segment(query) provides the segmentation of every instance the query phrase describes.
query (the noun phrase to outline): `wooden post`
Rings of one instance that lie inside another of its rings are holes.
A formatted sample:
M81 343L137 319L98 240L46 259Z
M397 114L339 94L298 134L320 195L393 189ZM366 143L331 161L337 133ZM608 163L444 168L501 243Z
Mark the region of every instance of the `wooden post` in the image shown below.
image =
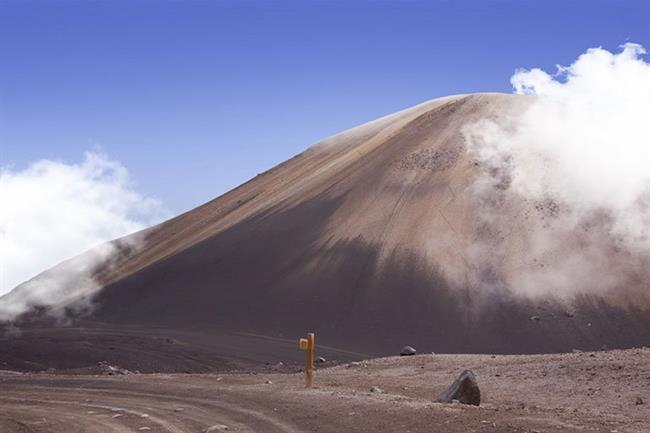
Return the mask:
M315 333L308 333L306 339L302 337L299 341L299 346L301 350L306 350L306 366L305 371L306 383L306 387L308 388L312 387L313 381L314 359L315 337Z

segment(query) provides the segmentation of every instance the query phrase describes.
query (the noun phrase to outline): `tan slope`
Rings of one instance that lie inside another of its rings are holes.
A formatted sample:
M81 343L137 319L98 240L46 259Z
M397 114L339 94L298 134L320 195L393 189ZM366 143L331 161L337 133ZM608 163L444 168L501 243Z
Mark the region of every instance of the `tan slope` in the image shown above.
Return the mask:
M309 329L318 332L320 342L343 351L371 354L388 354L407 343L427 352L548 352L577 348L624 347L649 344L650 310L638 305L628 308L587 290L569 298L546 295L533 298L521 295L509 278L523 270L557 266L563 257L536 257L529 252L530 228L549 216L537 211L539 203L504 196L507 186L479 199L472 189L481 168L474 160L463 137L465 127L480 119L503 119L527 106L528 98L502 94L479 94L434 100L332 137L218 198L143 233L141 248L123 254L96 275L103 288L93 297L94 307L85 324L119 333L121 329L158 330L171 328L195 335L192 341L206 341L220 333L247 333L239 345L228 339L228 355L250 353L250 336L264 335L265 341L296 338ZM635 274L618 293L624 298L649 282ZM274 347L267 344L258 357L265 358ZM496 211L497 221L487 221L486 213Z
M165 257L177 253L246 219L271 209L275 212L296 206L315 197L345 197L338 210L331 216L326 234L319 242L331 244L359 238L381 246L380 260L398 248L427 257L457 284L476 286L479 282L469 276L470 270L478 266L466 257L467 248L476 236L479 210L467 190L473 181L476 170L464 143L463 128L479 119L504 117L525 104L525 98L499 94L481 94L468 96L462 95L433 100L342 133L318 143L299 155L260 175L230 192L200 207L162 224L147 233L142 249L99 278L105 285ZM523 266L523 255L513 251L511 267ZM522 248L521 241L514 240L512 249Z
M229 227L238 222L273 206L291 206L334 187L344 176L348 176L351 168L379 148L387 145L393 137L398 136L416 119L421 123L429 122L435 115L442 118L456 111L458 101L471 100L471 104L456 116L455 122L443 126L444 120L431 126L442 127L448 131L429 140L420 140L420 147L437 147L451 135L455 141L461 139L458 133L461 123L482 115L482 111L473 115L477 110L494 109L507 96L492 94L469 97L463 95L441 98L426 102L411 108L376 120L321 141L295 157L259 175L228 193L145 232L144 237L144 247L113 271L102 276L102 280L110 282L167 256L178 252ZM405 173L396 165L395 176L400 177ZM419 132L427 135L427 129ZM357 236L357 232L345 236Z

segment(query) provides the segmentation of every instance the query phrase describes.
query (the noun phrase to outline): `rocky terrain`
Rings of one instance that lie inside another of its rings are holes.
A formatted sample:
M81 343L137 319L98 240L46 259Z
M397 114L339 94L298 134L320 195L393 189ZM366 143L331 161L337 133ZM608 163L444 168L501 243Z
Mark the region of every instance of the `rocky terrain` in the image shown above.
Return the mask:
M219 432L223 431L272 433L359 432L539 433L566 432L646 433L650 425L650 348L636 349L542 355L443 355L434 354L364 360L332 366L317 366L314 389L305 389L302 373L277 371L273 368L226 374L123 374L106 370L94 375L64 375L0 372L0 432ZM470 369L475 373L481 392L481 406L435 403L436 399L463 369Z

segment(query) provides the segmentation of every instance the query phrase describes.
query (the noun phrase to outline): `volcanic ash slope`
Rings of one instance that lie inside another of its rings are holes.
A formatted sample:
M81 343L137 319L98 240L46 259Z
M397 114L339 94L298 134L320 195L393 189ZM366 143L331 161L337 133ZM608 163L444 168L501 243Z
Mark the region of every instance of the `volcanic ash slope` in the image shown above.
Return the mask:
M630 267L617 267L619 282L612 291L593 291L589 279L577 280L570 294L552 286L521 290L529 278L551 274L583 249L606 246L608 234L592 221L593 230L568 228L561 241L553 237L540 251L538 239L546 228L561 224L563 207L571 204L530 200L510 188L508 174L482 164L470 149L467 128L483 119L505 124L530 104L529 97L495 94L480 94L437 99L369 123L321 141L300 154L214 200L138 235L143 238L141 247L123 253L94 275L100 288L93 296L93 311L82 319L87 326L187 329L208 334L213 330L238 332L293 339L309 329L317 333L319 343L364 354L391 354L407 343L422 351L512 353L566 351L575 348L625 347L650 344L650 307L642 295L650 282L636 251L613 251L611 258ZM477 180L487 172L496 182L478 187ZM593 233L603 237L596 243ZM228 348L236 355L236 344Z

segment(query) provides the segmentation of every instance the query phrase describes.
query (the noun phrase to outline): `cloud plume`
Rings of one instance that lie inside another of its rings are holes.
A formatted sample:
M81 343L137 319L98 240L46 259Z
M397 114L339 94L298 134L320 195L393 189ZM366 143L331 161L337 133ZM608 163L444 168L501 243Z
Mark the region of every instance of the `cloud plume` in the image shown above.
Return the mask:
M486 264L475 278L484 280L487 273L511 290L533 296L551 292L564 297L585 293L622 297L625 288L625 301L650 305L650 108L650 64L644 60L645 49L637 44L627 43L616 54L601 48L589 49L568 67L559 66L555 75L538 69L516 71L511 80L515 93L526 95L521 112L495 120L483 120L466 128L465 133L469 148L482 170L472 190L482 207L482 224L486 231L493 233L509 233L518 228L505 215L518 219L526 234L525 256L520 263L506 263L506 247L499 236L484 237L471 247L470 255L477 261Z
M138 245L119 245L108 241L142 229L162 219L167 213L160 203L135 191L126 168L117 162L100 153L90 152L79 165L42 159L19 171L4 167L0 172L0 202L2 206L0 213L0 295L6 295L0 298L0 320L9 320L34 306L53 306L66 303L90 294L96 287L91 274L94 266L107 260L119 248L132 248ZM39 278L28 281L39 273L64 261L68 260L54 272L43 273ZM92 253L66 260L92 248ZM13 288L27 281L19 289L7 295ZM72 277L77 282L71 285Z

